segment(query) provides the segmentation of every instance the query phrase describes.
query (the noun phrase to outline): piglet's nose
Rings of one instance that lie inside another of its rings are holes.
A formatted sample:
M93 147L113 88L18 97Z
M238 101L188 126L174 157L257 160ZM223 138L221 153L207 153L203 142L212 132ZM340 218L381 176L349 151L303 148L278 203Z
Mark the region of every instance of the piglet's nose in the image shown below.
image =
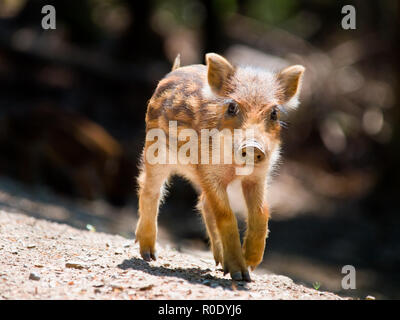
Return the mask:
M264 160L265 158L265 152L263 147L260 143L255 140L248 140L241 144L240 148L239 146L239 151L242 157L248 159L254 159L254 163L258 163Z

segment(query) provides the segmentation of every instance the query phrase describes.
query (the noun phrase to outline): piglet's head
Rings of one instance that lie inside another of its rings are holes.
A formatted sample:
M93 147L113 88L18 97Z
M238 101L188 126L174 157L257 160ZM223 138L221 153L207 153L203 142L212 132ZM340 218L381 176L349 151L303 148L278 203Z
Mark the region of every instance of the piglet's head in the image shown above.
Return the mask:
M235 67L223 57L214 53L208 53L206 56L208 85L218 104L217 113L218 121L217 125L219 129L227 128L243 134L235 135L233 153L243 159L250 157L258 166L271 164L279 153L280 141L280 135L282 124L280 120L282 114L292 109L296 109L298 105L298 97L305 68L300 65L290 66L278 72L272 72L258 68L250 67Z

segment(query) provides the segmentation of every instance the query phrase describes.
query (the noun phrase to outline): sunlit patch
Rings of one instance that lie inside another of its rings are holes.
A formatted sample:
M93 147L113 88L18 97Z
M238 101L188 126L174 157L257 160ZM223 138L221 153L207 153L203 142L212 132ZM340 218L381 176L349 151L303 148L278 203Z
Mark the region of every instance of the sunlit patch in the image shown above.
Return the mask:
M383 128L384 120L383 114L381 110L376 108L369 108L363 115L362 124L363 122L363 128L366 133L370 135L375 135L379 133L382 129Z
M342 128L336 120L332 119L326 119L322 124L320 128L321 138L326 148L333 153L340 153L344 151L347 144L347 140Z

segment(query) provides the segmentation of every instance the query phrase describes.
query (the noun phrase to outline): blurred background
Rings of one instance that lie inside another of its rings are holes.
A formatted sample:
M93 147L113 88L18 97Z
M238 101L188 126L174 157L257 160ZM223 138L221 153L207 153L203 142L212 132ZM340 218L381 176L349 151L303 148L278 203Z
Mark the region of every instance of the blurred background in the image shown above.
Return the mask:
M204 62L204 53L216 52L224 55L235 64L250 64L276 70L291 64L302 64L307 68L299 109L288 116L289 127L284 131L283 162L269 193L272 216L266 254L260 269L288 276L308 286L321 282L320 290L330 290L343 295L363 298L367 295L383 298L400 298L400 203L396 201L400 190L400 145L399 80L399 21L400 7L397 1L279 0L163 0L140 1L106 0L55 1L0 0L0 210L16 211L93 230L117 233L132 239L137 216L136 181L138 159L144 142L146 105L158 82L170 69L176 54L181 53L182 65ZM207 238L199 214L195 212L196 194L185 181L175 178L168 198L160 213L160 239L168 241L179 250L207 250ZM341 286L343 265L353 265L357 272L357 290L343 290ZM56 7L56 30L42 30L42 7L48 3ZM342 30L342 6L352 4L356 9L356 30ZM244 226L244 217L239 214L240 226Z

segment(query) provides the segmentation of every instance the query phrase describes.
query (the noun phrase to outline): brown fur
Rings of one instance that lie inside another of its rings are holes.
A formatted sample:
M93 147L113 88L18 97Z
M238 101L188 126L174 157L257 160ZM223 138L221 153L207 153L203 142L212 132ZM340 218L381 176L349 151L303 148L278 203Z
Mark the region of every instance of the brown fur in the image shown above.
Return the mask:
M265 158L254 166L254 170L250 175L238 176L235 170L240 165L235 162L231 164L180 164L150 164L144 156L139 180L139 220L136 232L136 237L140 244L140 251L143 258L149 260L156 258L155 247L158 209L162 196L165 182L171 174L180 174L189 179L200 192L198 208L202 212L216 263L222 263L225 272L229 272L234 280L251 280L247 268L254 268L262 261L268 229L268 208L265 202L267 179L279 154L281 125L279 121L271 114L275 111L279 117L279 108L296 107L298 94L304 70L303 66L292 66L276 74L248 67L234 67L224 58L214 53L206 54L207 66L201 65L180 66L180 59L176 59L173 70L160 81L149 103L146 118L146 131L156 128L162 129L166 134L167 146L169 137L169 121L176 120L178 132L186 128L194 129L199 136L198 150L201 151L200 136L200 129L234 130L251 128L255 130L255 138L263 148L250 149L260 153L265 150ZM239 179L248 213L248 226L242 248L240 241L236 219L231 208L227 189L229 185ZM233 116L227 111L232 101L238 106L237 114ZM146 141L144 155L153 142ZM240 141L234 141L235 148L232 153L236 152ZM184 141L180 141L179 146L183 145Z

